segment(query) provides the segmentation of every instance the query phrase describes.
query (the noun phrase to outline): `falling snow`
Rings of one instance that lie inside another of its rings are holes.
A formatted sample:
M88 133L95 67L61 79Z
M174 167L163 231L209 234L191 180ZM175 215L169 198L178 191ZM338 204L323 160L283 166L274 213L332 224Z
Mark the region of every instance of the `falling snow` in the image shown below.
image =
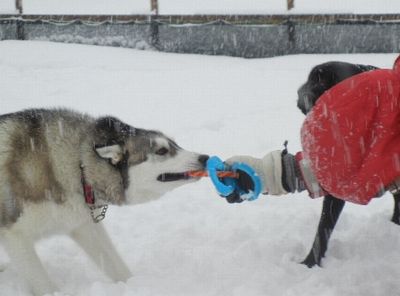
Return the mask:
M158 201L131 207L110 207L104 225L135 276L126 282L114 283L105 277L72 241L63 236L46 239L37 244L37 249L50 276L62 290L54 296L76 295L81 296L116 295L155 296L244 296L314 296L354 296L399 295L400 260L397 248L400 244L400 228L389 221L393 205L389 195L373 201L367 206L347 205L335 230L322 268L309 269L300 264L310 249L318 222L322 200L309 198L305 193L276 198L262 195L257 201L231 205L216 194L209 180L203 179L166 195ZM134 126L160 130L174 137L185 148L226 158L236 154L248 154L259 157L272 150L281 149L284 140L289 139L292 154L300 149L300 127L304 117L296 107L296 90L305 80L310 69L318 63L334 60L388 67L392 66L395 54L333 55L300 55L252 60L235 58L170 54L113 48L31 42L1 41L0 46L0 100L1 114L33 107L66 107L89 113L94 116L112 114ZM23 0L25 14L136 14L150 12L150 0L119 0L117 5L112 1L84 0ZM244 0L159 0L161 14L236 13L254 14L286 13L286 1ZM363 0L339 1L295 0L295 8L288 14L305 13L395 13L400 11L400 0ZM7 266L4 272L0 272L0 296L29 296L28 288L8 264L8 259L0 244L0 270ZM14 0L0 0L0 13L15 13ZM11 199L5 199L0 208L11 217L15 208ZM393 165L400 171L400 158L397 154L393 158ZM68 136L60 120L59 135ZM359 139L360 151L366 151L364 139ZM31 150L40 150L30 138ZM137 48L149 48L147 44L141 44ZM328 116L330 111L324 108L324 116ZM338 42L345 37L338 33ZM70 36L57 36L66 39ZM4 192L10 189L0 188Z
M103 295L161 295L238 296L293 295L300 296L327 295L354 296L397 295L400 288L398 267L400 262L396 246L400 245L400 228L389 221L393 204L388 194L366 206L347 205L335 230L322 268L309 269L300 264L310 249L316 231L322 199L309 199L305 193L278 197L261 196L257 201L230 205L217 195L208 178L165 195L161 200L130 207L110 207L104 223L117 247L135 275L125 283L114 283L104 276L72 241L60 235L37 243L37 249L51 277L63 291L60 295L94 296ZM47 107L62 106L79 110L95 116L109 114L116 116L134 126L161 130L175 138L185 148L226 158L235 154L248 154L260 157L269 151L283 148L282 144L286 138L290 140L290 152L300 151L299 130L304 117L296 106L296 90L303 83L311 66L330 60L341 60L356 63L369 63L381 67L391 67L395 54L337 55L300 55L252 60L235 58L171 54L137 51L128 49L33 42L2 41L0 45L1 101L2 112L7 113L30 107ZM10 267L0 274L0 295L29 295L27 286ZM8 258L0 247L0 265L6 264Z

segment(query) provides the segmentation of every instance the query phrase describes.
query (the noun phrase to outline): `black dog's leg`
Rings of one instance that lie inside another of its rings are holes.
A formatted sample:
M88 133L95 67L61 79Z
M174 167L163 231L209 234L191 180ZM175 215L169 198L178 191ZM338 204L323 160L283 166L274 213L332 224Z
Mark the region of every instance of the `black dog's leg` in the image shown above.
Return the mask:
M395 193L394 195L393 193L394 201L394 208L393 215L391 221L396 224L400 225L400 193Z
M317 231L312 248L306 258L302 263L306 265L311 268L316 265L320 265L321 260L324 256L327 249L329 239L332 232L343 208L345 204L345 201L336 198L330 195L324 196L324 198L321 216Z

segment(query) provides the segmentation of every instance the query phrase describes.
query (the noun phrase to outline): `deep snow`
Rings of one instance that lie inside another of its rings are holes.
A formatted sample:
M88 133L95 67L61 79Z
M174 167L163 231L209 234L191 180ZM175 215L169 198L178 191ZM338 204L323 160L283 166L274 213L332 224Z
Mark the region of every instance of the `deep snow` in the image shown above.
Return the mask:
M159 4L159 10L161 14L239 14L266 14L287 13L286 0L158 0ZM150 12L150 0L23 0L24 13L31 14L138 14ZM330 1L308 0L295 0L295 5L294 9L290 10L290 14L303 13L398 13L400 10L400 2L397 0L340 0ZM11 13L15 12L15 0L0 0L0 13Z
M393 201L388 194L367 206L347 205L333 234L329 250L321 268L309 269L297 263L305 257L312 243L319 217L322 199L310 200L305 193L278 197L263 196L257 201L231 205L216 195L209 179L205 179L169 193L157 201L137 206L111 207L104 222L118 249L135 275L126 283L114 283L104 276L72 241L62 235L38 242L37 248L46 268L63 292L56 295L100 296L104 295L167 296L208 296L325 295L356 296L397 295L400 287L399 227L389 222ZM172 54L116 48L32 42L2 41L0 45L0 113L13 112L24 108L64 106L95 115L112 114L134 126L159 129L174 137L181 146L191 150L218 155L223 158L236 154L248 154L260 156L273 149L281 149L284 140L289 139L289 149L294 152L300 149L298 133L303 117L296 107L296 91L313 65L330 60L338 60L371 64L382 67L391 67L395 54L335 55L300 55L250 60L236 58ZM0 272L0 295L29 295L27 286L9 266L4 272ZM0 247L0 264L8 264L8 257Z

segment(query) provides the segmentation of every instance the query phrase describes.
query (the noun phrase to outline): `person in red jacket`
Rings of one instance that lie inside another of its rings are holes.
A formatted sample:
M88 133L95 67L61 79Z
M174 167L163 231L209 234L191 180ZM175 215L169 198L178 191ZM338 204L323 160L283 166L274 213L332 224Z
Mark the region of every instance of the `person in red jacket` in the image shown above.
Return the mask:
M236 156L229 159L225 163L243 162L252 167L261 178L263 186L263 191L273 195L278 195L307 189L312 197L322 196L328 193L338 198L358 204L367 204L373 198L381 195L388 190L397 189L400 181L400 55L395 62L393 69L379 69L362 73L345 80L331 88L322 95L306 118L301 129L301 140L303 151L295 156L289 154L287 150L270 152L264 158L259 159L248 156ZM239 186L247 192L252 189L251 178L247 178L242 172L239 181ZM238 192L235 192L227 198L229 202L241 202L242 198Z

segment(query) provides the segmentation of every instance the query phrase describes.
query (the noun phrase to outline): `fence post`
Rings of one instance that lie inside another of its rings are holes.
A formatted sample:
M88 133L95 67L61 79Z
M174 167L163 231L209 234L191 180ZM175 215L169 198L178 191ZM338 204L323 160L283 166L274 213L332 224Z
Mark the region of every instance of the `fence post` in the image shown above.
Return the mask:
M151 45L157 49L158 49L160 44L159 35L159 22L157 19L157 17L159 13L158 0L150 0L151 5L150 24L150 41Z
M25 39L24 22L22 18L23 10L23 3L22 5L23 0L15 0L15 7L21 17L16 20L16 39L19 40L23 40Z
M150 0L151 2L151 13L154 15L158 15L159 11L158 4L158 0Z
M290 9L294 8L294 0L287 0L287 10L292 10Z
M22 14L23 13L23 9L22 0L15 0L15 7L19 14Z
M286 23L287 25L288 43L288 50L289 54L293 54L296 53L296 38L295 23L289 18Z

